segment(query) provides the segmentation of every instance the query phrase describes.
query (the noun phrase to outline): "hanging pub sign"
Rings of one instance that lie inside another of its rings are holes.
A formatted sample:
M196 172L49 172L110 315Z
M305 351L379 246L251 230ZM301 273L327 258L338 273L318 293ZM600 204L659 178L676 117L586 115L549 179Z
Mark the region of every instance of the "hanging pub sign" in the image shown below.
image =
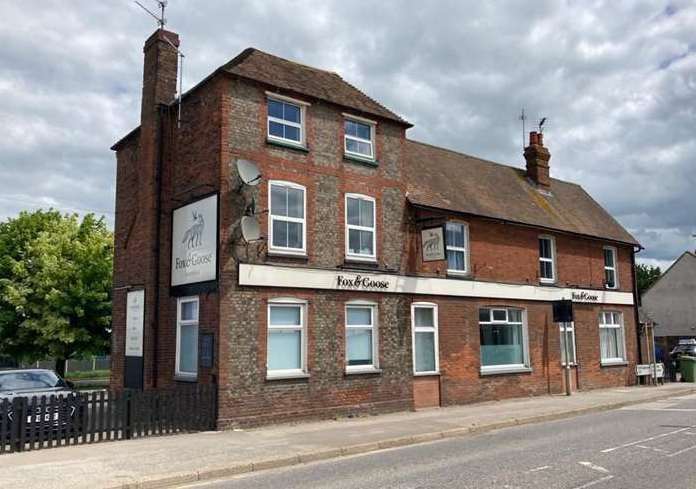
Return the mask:
M214 194L178 208L173 211L172 222L172 246L171 283L172 287L215 281L217 277L217 249L218 209L218 195Z
M442 225L438 227L426 228L421 230L422 257L424 262L431 261L444 260L445 258L444 229Z
M553 323L568 323L573 322L573 303L571 300L563 299L561 300L556 300L552 302L553 318Z

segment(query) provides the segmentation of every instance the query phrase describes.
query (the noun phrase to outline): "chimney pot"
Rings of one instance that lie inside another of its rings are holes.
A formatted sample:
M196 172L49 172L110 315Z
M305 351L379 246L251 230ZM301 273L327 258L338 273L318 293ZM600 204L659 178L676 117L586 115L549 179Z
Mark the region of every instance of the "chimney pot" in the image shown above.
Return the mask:
M529 146L524 149L524 156L526 160L527 177L535 183L538 187L548 189L550 186L549 162L550 156L548 149L543 146L543 134L536 131L529 132Z

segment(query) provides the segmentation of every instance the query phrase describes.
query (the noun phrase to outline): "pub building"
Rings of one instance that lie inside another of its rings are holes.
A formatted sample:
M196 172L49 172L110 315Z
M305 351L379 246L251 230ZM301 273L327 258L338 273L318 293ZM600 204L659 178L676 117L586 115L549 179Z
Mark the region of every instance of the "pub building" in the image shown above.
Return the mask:
M332 72L310 67L249 47L178 98L176 92L178 34L159 29L145 42L141 124L112 146L117 158L112 388L152 389L194 384L216 384L218 392L218 426L225 427L374 412L382 412L565 392L564 363L570 361L572 390L634 385L639 348L632 267L638 242L578 185L550 177L550 155L541 133L531 132L522 159L507 166L407 138L411 124ZM552 301L573 300L574 321L568 325L568 360L560 324L553 322Z

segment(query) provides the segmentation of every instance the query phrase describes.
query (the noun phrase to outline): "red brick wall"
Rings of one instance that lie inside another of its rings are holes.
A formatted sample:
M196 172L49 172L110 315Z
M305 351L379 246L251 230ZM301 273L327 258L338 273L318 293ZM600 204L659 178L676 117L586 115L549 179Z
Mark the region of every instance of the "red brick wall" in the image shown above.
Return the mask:
M603 246L613 245L604 241L542 230L471 216L465 218L439 213L420 211L413 211L416 218L438 218L436 224L445 222L448 217L455 221L467 223L469 228L470 256L470 278L481 280L524 284L539 285L538 260L539 256L538 239L540 235L554 236L556 249L556 285L567 287L604 289L604 267ZM421 258L420 243L420 232L414 227L411 237L411 248L413 256L409 262L411 270L429 275L445 276L447 267L446 261L423 262ZM631 269L631 246L614 245L617 249L619 291L633 292Z

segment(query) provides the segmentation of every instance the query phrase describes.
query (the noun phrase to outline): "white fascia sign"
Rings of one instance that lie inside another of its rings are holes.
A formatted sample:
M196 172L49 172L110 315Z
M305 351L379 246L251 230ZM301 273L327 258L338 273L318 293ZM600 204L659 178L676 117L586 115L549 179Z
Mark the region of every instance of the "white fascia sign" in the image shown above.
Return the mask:
M172 243L171 286L177 286L217 280L217 237L218 215L218 195L214 194L174 210L172 218Z
M397 275L393 274L361 273L301 267L270 265L240 264L239 271L239 286L253 286L337 290L345 290L422 295L436 295L462 297L536 301L551 301L572 298L574 302L625 305L633 305L633 294L629 292L511 284L491 282Z

